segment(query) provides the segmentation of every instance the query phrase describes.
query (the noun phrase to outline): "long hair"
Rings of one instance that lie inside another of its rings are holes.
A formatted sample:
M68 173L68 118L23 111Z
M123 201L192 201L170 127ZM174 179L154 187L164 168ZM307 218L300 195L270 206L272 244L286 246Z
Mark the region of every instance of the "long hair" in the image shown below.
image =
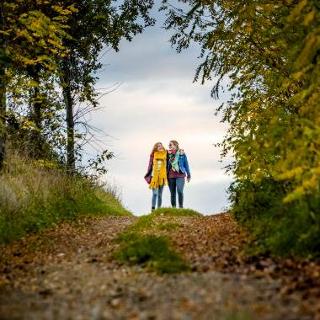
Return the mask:
M158 144L161 144L163 148L164 148L162 143L160 142L156 142L158 143L155 143L151 152L152 155L156 150L157 152L158 146Z
M177 150L179 149L179 143L175 140L170 140L170 144L171 143L175 145Z

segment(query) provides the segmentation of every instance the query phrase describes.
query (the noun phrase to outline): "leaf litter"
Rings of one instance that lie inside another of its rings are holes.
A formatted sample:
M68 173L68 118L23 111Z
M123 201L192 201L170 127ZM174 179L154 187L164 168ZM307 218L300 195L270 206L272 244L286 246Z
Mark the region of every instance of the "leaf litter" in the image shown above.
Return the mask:
M127 266L119 263L113 259L113 253L119 245L113 240L138 220L134 217L82 218L73 223L62 223L53 228L24 238L11 244L1 247L0 266L0 309L1 319L153 319L215 319L220 320L247 319L320 319L320 284L319 279L320 263L315 261L273 258L269 256L248 256L246 249L250 242L249 236L236 223L228 213L210 216L194 217L160 215L154 218L154 222L143 232L169 238L175 248L189 263L192 271L175 275L160 275L147 271L139 266Z

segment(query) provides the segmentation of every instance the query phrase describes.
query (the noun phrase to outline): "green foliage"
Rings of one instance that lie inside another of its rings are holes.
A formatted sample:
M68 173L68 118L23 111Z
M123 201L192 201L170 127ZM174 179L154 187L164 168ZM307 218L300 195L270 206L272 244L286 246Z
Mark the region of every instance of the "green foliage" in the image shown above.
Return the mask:
M140 33L147 27L153 24L154 20L149 16L149 12L153 5L153 0L147 0L142 2L134 0L126 0L119 3L116 1L94 0L79 0L74 2L77 11L71 16L68 22L68 30L69 38L64 38L64 45L68 50L68 54L64 58L59 60L59 70L58 74L59 84L63 92L63 98L67 116L67 164L71 171L74 171L76 155L79 161L82 159L82 146L86 140L91 138L94 128L84 121L78 119L74 122L74 112L76 105L79 109L77 117L85 115L94 110L98 105L98 100L105 92L98 92L95 87L97 79L97 72L102 66L100 59L102 50L107 47L119 51L119 42L123 39L131 41L134 36ZM103 166L99 165L97 172L103 173Z
M160 208L155 210L150 214L153 216L165 215L168 216L184 216L197 217L202 215L198 212L191 209L170 208L169 208Z
M27 2L20 0L6 0L1 2L0 7L0 171L3 167L3 163L5 158L7 104L11 105L9 89L8 87L16 77L23 77L32 70L37 69L38 71L30 80L28 89L31 91L37 86L38 80L38 74L40 70L52 73L56 70L56 60L64 56L67 50L62 44L64 38L68 37L65 29L68 18L74 11L73 5L67 7L56 1L44 1L36 0ZM33 114L41 115L40 108L41 103L36 88L34 91L29 105L38 106L33 110L29 110L29 114ZM37 116L38 120L36 124L38 131L33 131L38 135L40 119ZM33 139L38 142L41 139Z
M216 81L212 94L216 97L224 85L231 93L231 98L217 110L223 114L223 120L229 124L229 130L222 144L222 155L232 154L235 161L228 167L235 177L236 182L231 189L231 197L236 216L259 227L270 230L259 233L262 242L273 252L303 252L304 245L307 253L319 254L319 245L312 245L312 240L319 229L319 211L317 207L320 196L320 55L320 9L318 1L312 0L287 1L277 0L268 3L260 0L216 0L212 1L198 0L179 0L182 6L172 6L163 0L163 8L167 15L166 28L176 30L170 42L180 51L188 47L194 41L201 46L201 62L196 72L195 80L207 81L215 77Z
M102 66L99 60L101 51L107 46L117 51L122 38L130 41L147 27L153 24L154 20L148 14L153 5L153 0L141 1L132 0L118 1L92 0L49 1L37 0L27 1L17 0L5 0L0 5L0 171L5 153L6 127L6 117L14 118L16 125L9 128L10 134L21 139L20 143L25 146L29 156L37 158L45 158L50 154L58 155L62 162L67 162L68 171L75 173L76 161L81 162L84 145L91 139L96 129L88 124L84 117L98 105L99 94L95 88L97 72ZM88 165L99 174L107 173L103 162L109 159L112 153L102 150L101 154Z
M0 68L6 67L7 71L7 76L11 75L10 70L25 70L30 66L39 65L52 71L56 66L56 57L63 57L66 53L66 49L63 45L63 39L68 36L66 32L68 18L76 11L72 5L66 6L51 0L45 2L41 1L29 1L27 5L25 1L19 0L15 1L5 0L1 6L1 17L0 34L2 35L0 48L1 52Z
M170 248L169 241L164 237L152 235L141 235L137 233L131 233L120 236L120 242L121 244L119 249L115 254L115 256L119 261L128 263L141 265L152 271L155 271L159 273L176 273L189 270L189 268L179 255Z
M14 158L12 155L10 168L6 168L5 173L0 176L0 242L8 242L21 237L30 232L35 232L65 219L74 219L81 215L126 215L131 214L121 206L121 204L114 194L92 184L87 180L80 177L71 177L67 176L61 171L55 167L50 169L48 165L40 167L36 164L24 159Z
M101 176L105 174L107 174L107 170L105 166L105 162L110 159L114 158L114 153L109 151L110 150L103 150L101 154L99 155L94 159L89 159L87 168L85 168L87 172L89 170L94 173L90 174L91 177L95 179L97 179Z
M261 253L272 252L278 255L293 255L306 257L319 256L320 248L320 241L319 237L320 229L320 218L318 214L318 209L320 206L320 197L316 198L312 196L299 201L283 204L282 198L286 193L286 189L289 187L287 183L276 181L269 179L265 179L258 183L254 183L248 180L235 183L231 186L231 198L233 205L233 213L236 219L248 228L254 236L257 247L252 250L252 253Z

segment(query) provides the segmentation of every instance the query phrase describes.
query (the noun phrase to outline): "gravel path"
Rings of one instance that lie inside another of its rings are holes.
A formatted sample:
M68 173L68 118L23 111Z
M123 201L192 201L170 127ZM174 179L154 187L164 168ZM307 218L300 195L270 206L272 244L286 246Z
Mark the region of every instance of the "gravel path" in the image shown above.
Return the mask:
M243 272L249 268L241 267L241 258L236 258L239 245L245 241L245 236L237 229L226 215L197 218L175 218L159 217L161 223L171 222L180 226L175 230L168 232L176 248L192 264L193 272L176 275L159 275L146 272L138 266L131 267L118 265L111 257L116 245L113 241L117 234L134 222L136 218L120 217L90 218L71 224L66 223L37 235L30 236L9 246L1 247L0 268L0 319L154 319L188 319L247 320L251 319L290 320L316 319L316 315L308 312L299 293L287 295L281 293L281 281L272 277L259 276L255 273ZM226 236L225 228L230 231ZM231 266L225 266L227 260Z

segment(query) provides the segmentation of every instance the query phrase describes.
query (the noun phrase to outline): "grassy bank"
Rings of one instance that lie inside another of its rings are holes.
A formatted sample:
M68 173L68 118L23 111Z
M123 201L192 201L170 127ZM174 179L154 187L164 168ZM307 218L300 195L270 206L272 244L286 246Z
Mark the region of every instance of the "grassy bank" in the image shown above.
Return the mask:
M0 178L0 243L5 243L19 238L30 232L35 232L65 219L73 219L81 215L127 215L131 213L124 209L117 197L112 191L106 191L101 187L97 186L85 179L80 177L71 177L55 167L50 165L24 159L17 156L11 156L9 162Z

